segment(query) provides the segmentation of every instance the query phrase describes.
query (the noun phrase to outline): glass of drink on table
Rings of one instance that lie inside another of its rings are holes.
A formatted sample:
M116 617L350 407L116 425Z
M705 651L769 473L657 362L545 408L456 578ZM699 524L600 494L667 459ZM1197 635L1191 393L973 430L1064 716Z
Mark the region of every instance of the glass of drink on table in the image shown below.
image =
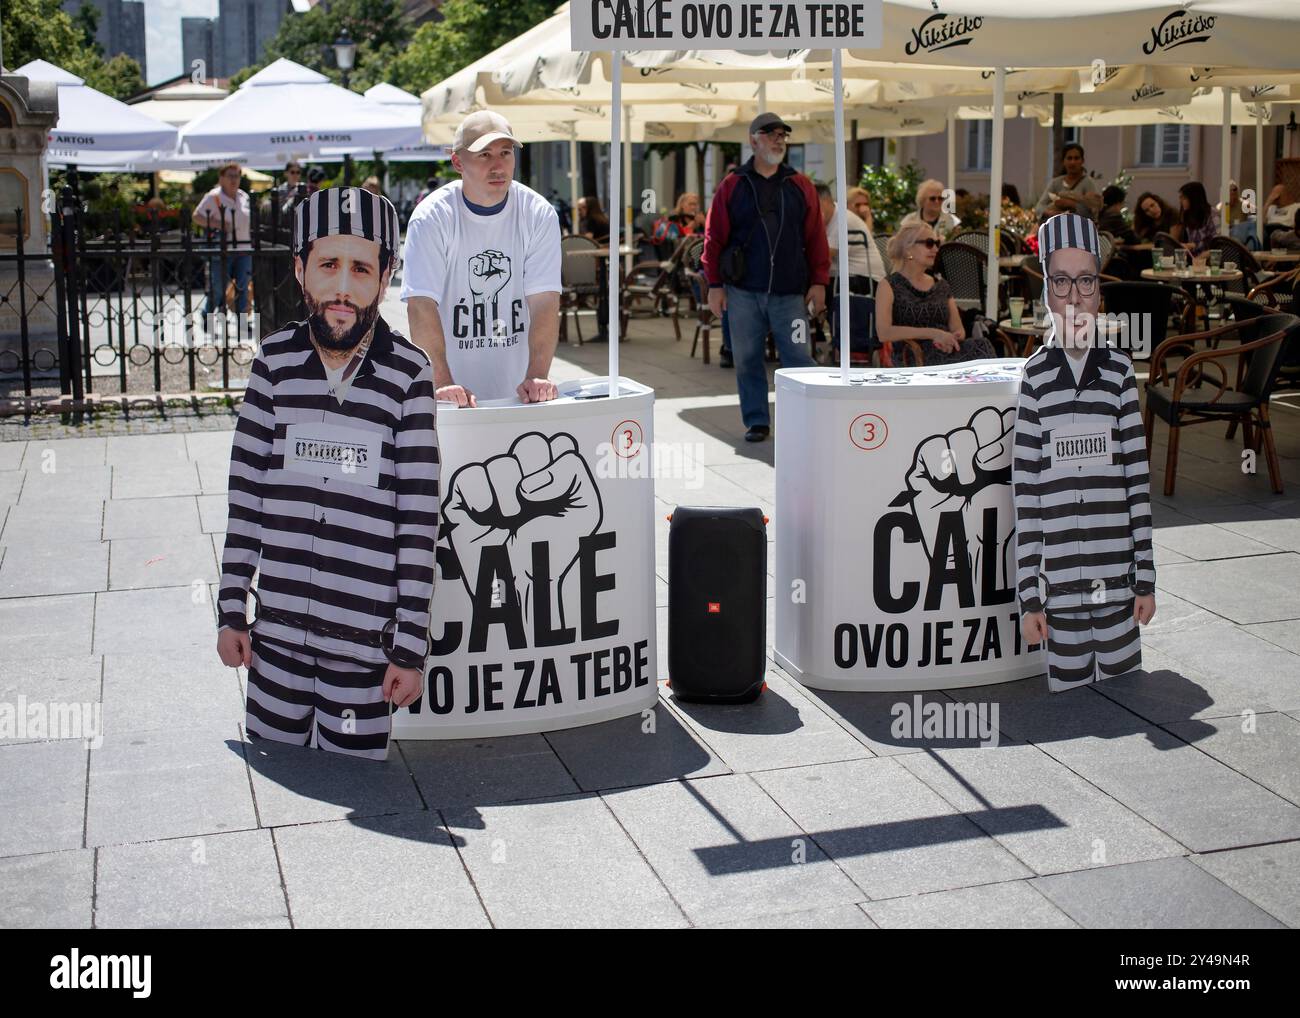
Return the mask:
M1010 319L1012 327L1021 327L1025 303L1024 298L1018 297L1009 298Z

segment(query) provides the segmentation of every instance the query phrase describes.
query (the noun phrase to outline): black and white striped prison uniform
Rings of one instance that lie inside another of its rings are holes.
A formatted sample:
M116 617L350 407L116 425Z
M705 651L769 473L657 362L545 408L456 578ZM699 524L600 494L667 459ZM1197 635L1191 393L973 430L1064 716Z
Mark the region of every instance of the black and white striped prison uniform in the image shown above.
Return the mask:
M1046 610L1048 626L1049 688L1058 691L1137 669L1141 665L1140 637L1133 616L1133 596L1154 594L1155 575L1153 559L1147 452L1132 361L1125 353L1111 349L1090 349L1078 385L1060 344L1041 347L1026 361L1019 394L1013 477L1018 559L1017 588L1021 614ZM1049 467L1048 449L1053 430L1072 425L1099 425L1111 431L1111 463L1103 465Z
M426 659L439 507L439 460L431 366L425 354L379 318L368 351L341 403L330 393L323 365L310 339L306 323L293 324L264 339L253 365L233 441L229 482L229 517L219 599L220 625L247 630L246 601L255 570L262 617L256 620L247 699L247 729L252 735L380 759L386 758L391 710L380 689L388 662L422 670ZM377 482L363 483L345 469L319 477L285 468L287 427L322 424L368 432L381 443ZM374 638L392 619L391 646L386 652Z

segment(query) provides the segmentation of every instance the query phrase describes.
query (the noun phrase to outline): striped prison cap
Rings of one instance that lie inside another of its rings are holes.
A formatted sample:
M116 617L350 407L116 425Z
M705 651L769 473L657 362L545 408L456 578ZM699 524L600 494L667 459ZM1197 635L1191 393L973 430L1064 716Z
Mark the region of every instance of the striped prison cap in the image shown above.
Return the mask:
M359 187L334 187L316 191L298 204L295 213L294 236L294 252L300 257L309 243L325 236L351 235L374 241L395 260L399 254L399 230L397 213L392 203L386 198Z
M1046 220L1038 228L1039 259L1046 278L1051 254L1062 248L1080 248L1090 252L1100 261L1101 252L1098 232L1092 220L1074 213L1061 213Z

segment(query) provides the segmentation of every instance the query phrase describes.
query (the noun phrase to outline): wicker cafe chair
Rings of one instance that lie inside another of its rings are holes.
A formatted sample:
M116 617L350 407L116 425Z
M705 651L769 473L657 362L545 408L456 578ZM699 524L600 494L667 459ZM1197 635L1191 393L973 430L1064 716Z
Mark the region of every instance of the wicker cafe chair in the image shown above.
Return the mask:
M888 242L891 235L874 235L875 247L880 256L881 263L884 267L884 271L886 276L892 272L892 264L888 254Z
M1249 320L1239 321L1209 331L1172 337L1156 348L1152 356L1143 417L1149 453L1157 415L1170 427L1163 491L1166 497L1174 493L1181 427L1193 424L1226 421L1242 423L1244 447L1264 452L1273 493L1283 494L1280 466L1269 419L1269 402L1286 342L1295 343L1300 332L1300 318L1283 314L1269 314ZM1167 362L1176 353L1186 354L1172 374ZM1231 346L1218 345L1227 336L1237 336L1243 341ZM1235 383L1230 380L1230 364L1236 362ZM1213 344L1213 349L1196 350L1202 343ZM1204 381L1205 385L1192 391L1192 385Z
M946 242L939 249L936 264L937 271L949 284L960 310L983 310L987 291L987 258L984 252L970 245L959 242Z
M1160 249L1163 255L1171 256L1178 250L1182 249L1181 243L1169 233L1162 231L1158 231L1151 240L1156 248Z
M989 245L987 233L973 230L966 230L957 233L947 238L946 243L962 243L976 248L987 255Z
M1300 338L1293 336L1285 344L1278 370L1278 375L1274 385L1274 391L1283 388L1300 388ZM1273 313L1277 313L1277 309L1247 298L1227 294L1225 302L1234 320L1244 321L1262 317ZM1235 431L1235 423L1230 425L1226 438L1232 438ZM1294 313L1283 309L1283 313Z
M567 326L569 314L573 316L578 345L582 346L582 336L578 311L586 309L594 309L601 289L598 266L599 259L589 255L576 255L572 252L598 248L596 242L587 237L571 235L562 238L561 247L562 258L561 273L561 318L560 341L567 342Z
M708 303L709 285L697 262L695 266L687 266L684 271L695 293L696 307L696 323L690 355L693 359L702 342L702 364L710 364L710 350L709 345L712 327L721 327L721 321L711 310Z
M1099 235L1100 252L1099 271L1104 273L1107 266L1115 252L1116 246L1114 239L1109 233L1101 232Z
M1287 313L1300 314L1300 304L1297 300L1296 288L1300 285L1300 267L1274 276L1252 288L1247 295L1248 299L1268 308L1274 308Z
M679 316L681 302L684 296L678 285L686 252L693 247L703 248L703 236L687 236L680 240L667 260L642 262L633 267L632 273L622 288L624 303L621 312L624 331L628 314L646 300L654 311L671 318L676 342L681 340ZM638 276L643 280L651 273L650 282L638 281Z
M988 235L986 231L967 230L958 233L948 238L947 242L965 243L987 254L989 248ZM1000 255L1009 256L1020 252L1023 242L1019 236L1012 231L1000 229L999 234L999 243Z

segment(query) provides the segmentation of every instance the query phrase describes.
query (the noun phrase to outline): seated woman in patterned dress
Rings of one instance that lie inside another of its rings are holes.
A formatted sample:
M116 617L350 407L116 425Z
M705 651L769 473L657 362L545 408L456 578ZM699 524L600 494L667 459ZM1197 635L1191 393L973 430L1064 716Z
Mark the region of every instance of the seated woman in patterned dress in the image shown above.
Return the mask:
M987 339L967 337L949 284L928 274L935 262L940 242L931 227L923 223L902 225L889 241L888 254L895 271L879 284L876 299L877 335L885 343L906 339L920 341L926 366L941 365L996 356ZM893 363L898 366L912 363L911 350L901 344L894 352Z

